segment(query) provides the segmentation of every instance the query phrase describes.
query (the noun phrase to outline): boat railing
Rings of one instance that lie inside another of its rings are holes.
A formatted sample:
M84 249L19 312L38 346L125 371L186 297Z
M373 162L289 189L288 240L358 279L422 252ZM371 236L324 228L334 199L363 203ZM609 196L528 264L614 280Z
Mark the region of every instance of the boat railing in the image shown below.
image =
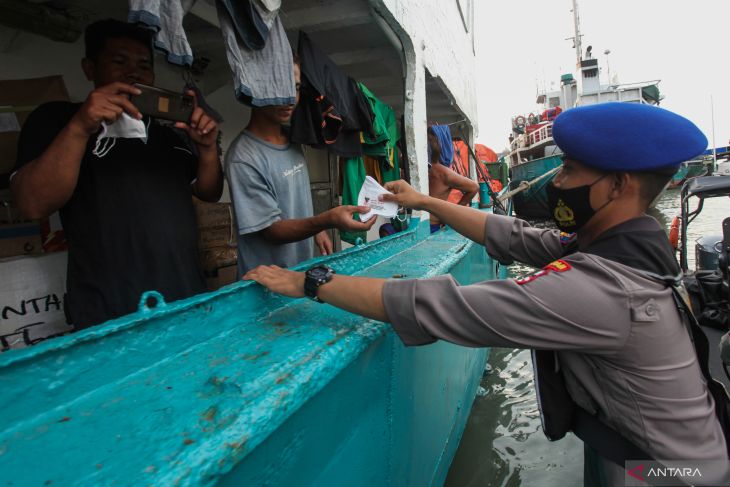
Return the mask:
M552 121L527 134L521 134L514 139L511 143L511 151L513 152L522 149L528 149L535 145L543 143L547 140L552 139Z
M662 81L659 78L654 80L643 81L618 84L609 84L609 87L614 90L623 90L637 88L642 88L648 86L656 85Z
M552 123L549 123L528 134L528 147L536 144L541 143L548 139L552 139Z

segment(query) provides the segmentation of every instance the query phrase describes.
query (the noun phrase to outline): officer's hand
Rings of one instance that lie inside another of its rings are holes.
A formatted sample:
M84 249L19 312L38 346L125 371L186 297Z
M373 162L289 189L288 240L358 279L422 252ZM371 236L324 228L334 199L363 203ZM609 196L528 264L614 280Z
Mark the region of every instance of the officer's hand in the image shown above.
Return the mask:
M383 194L379 196L382 201L393 202L404 207L419 210L423 209L427 197L413 189L408 183L403 180L400 180L386 183L384 187L393 194Z
M246 273L241 280L254 280L271 291L276 293L295 298L304 296L304 286L305 274L301 272L297 272L281 268L275 265L267 266L262 265L255 268Z
M201 153L211 149L216 149L216 143L219 128L217 122L212 118L198 105L196 96L194 91L188 90L186 94L192 96L194 101L194 108L189 123L177 122L175 126L186 131L191 139L198 147Z
M133 118L141 119L142 115L129 99L129 95L138 95L142 92L137 88L124 82L115 82L93 90L69 123L88 137L98 131L102 122L109 124L113 123L125 112Z
M354 213L367 213L371 209L366 206L343 205L328 210L327 215L329 226L334 227L342 231L367 231L373 226L377 218L374 216L366 222L360 222L353 219Z
M322 231L315 236L315 242L321 254L325 256L333 254L333 245L327 231Z

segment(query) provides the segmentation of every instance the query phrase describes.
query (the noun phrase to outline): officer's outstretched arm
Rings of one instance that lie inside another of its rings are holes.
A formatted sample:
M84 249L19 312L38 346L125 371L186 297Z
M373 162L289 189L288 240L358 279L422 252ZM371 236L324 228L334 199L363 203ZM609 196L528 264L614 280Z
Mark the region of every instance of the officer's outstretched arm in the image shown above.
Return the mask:
M377 278L369 278L340 275L334 275L331 280L318 288L317 296L322 301L350 312L369 318L385 322L389 321L383 303L383 290L386 280ZM254 280L273 292L291 297L300 298L305 296L304 284L305 280L305 273L282 268L275 266L265 266L261 265L251 270L243 276L242 280Z
M484 212L468 207L461 206L422 194L416 191L404 180L385 183L385 188L394 193L381 195L384 201L396 202L401 206L418 210L425 210L437 217L443 223L449 226L459 233L479 244L484 245L485 228L488 214Z

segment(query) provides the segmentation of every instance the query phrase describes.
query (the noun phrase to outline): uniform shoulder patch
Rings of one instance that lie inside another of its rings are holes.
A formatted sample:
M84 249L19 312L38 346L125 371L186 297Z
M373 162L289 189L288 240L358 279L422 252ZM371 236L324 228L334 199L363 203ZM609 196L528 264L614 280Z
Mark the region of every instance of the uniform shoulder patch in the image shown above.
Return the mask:
M577 241L577 235L576 233L572 233L560 232L560 242L563 247L568 247L572 245L573 243Z
M569 270L572 268L569 263L561 259L552 262L543 268L546 270L549 270L557 272L564 272Z
M516 279L515 282L519 285L523 285L533 281L552 272L565 272L572 269L571 265L567 262L561 259L559 259L550 263L542 269L535 272L526 276L521 277Z

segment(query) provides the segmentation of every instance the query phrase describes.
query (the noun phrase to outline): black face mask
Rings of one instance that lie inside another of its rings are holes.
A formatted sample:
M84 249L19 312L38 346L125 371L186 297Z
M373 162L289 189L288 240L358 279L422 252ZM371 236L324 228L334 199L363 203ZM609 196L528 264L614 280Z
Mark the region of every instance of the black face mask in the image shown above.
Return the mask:
M563 189L557 188L551 183L546 188L548 203L551 213L552 218L561 231L570 233L578 231L581 228L592 218L595 213L605 207L610 201L607 202L597 210L593 210L590 204L590 188L606 176L604 174L591 184L569 189Z

